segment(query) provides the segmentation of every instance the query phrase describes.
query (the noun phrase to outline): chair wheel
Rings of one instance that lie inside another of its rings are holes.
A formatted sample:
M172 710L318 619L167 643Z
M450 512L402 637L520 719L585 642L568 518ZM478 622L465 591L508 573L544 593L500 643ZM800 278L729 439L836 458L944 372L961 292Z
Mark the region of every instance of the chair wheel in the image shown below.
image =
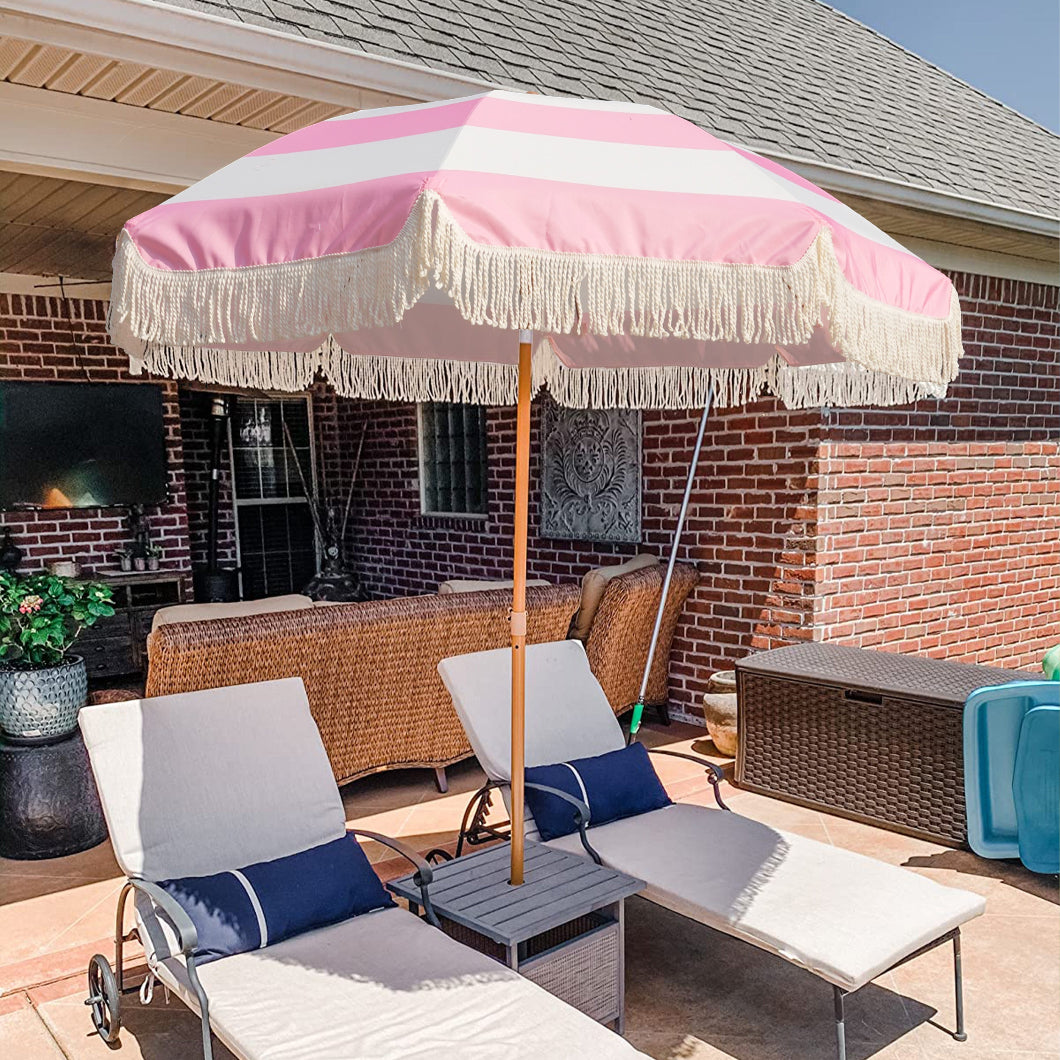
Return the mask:
M109 1046L117 1042L121 1025L120 998L115 975L107 959L98 953L91 958L88 968L88 997L84 1003L90 1007L92 1021L96 1031Z

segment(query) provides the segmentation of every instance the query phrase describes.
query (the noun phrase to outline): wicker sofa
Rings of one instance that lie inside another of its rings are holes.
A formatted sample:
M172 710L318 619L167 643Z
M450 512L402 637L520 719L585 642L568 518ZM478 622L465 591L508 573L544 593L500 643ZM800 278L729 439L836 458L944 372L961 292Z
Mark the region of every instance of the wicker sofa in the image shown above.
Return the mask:
M386 769L410 767L434 768L443 791L445 767L471 755L471 749L436 669L442 658L507 645L510 591L505 589L470 593L454 593L160 625L148 637L149 665L146 694L151 697L292 676L303 677L312 711L339 784ZM585 645L589 659L615 710L620 713L635 701L662 580L662 567L627 573L609 584ZM531 643L564 639L580 598L576 584L528 588L528 638ZM669 644L682 604L698 578L693 568L678 564L649 689L648 702L666 703Z

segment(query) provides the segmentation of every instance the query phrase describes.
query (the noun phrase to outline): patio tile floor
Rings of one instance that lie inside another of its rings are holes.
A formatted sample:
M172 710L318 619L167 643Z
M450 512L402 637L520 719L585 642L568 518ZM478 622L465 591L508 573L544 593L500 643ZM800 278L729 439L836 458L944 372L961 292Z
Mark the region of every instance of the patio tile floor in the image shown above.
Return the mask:
M723 794L735 811L785 829L864 853L987 896L987 913L964 931L965 979L969 1041L959 1045L946 1032L954 1020L949 948L929 953L873 983L848 1001L849 1060L995 1060L1059 1060L1060 1051L1060 902L1055 879L1031 875L1016 863L995 862L745 792L725 784ZM627 1035L639 1049L661 1060L833 1060L832 992L825 983L771 956L636 898L628 906ZM25 1060L100 1060L115 1055L93 1034L83 1005L84 967L92 951L111 952L109 937L120 873L106 844L79 856L41 863L0 861L0 1055ZM428 771L377 774L345 787L343 797L349 822L397 836L423 852L437 845L451 849L469 794L483 782L482 772L471 760L449 769L450 793L439 794ZM198 1055L199 1024L178 1001L166 1005L160 990L148 1009L131 997L125 1007L121 1054L124 1060L184 1060ZM658 767L672 798L712 805L705 775L692 763L660 758ZM679 749L713 750L698 728L677 724L644 729L646 741ZM370 842L365 849L383 878L405 873L408 865L386 848ZM229 1060L231 1054L217 1046L217 1060Z

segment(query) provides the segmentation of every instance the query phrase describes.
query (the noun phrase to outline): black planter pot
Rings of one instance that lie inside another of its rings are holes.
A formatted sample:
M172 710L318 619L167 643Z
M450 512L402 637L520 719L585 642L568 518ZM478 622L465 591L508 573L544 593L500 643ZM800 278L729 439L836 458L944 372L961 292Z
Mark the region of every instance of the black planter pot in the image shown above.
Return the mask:
M67 856L96 846L107 837L107 830L87 753L79 731L49 743L26 746L0 740L0 857L21 860L34 860Z

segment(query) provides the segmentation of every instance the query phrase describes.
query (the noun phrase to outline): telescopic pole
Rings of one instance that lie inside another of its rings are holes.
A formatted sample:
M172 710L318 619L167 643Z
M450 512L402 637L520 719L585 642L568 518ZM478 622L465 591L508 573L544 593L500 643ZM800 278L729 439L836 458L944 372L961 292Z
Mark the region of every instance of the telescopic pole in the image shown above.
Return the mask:
M638 696L632 712L629 737L632 742L640 728L654 655L656 650L674 569L692 490L698 467L705 430L712 404L713 395L710 391L701 417L695 446L689 467L687 479L679 516L673 538L666 572Z

